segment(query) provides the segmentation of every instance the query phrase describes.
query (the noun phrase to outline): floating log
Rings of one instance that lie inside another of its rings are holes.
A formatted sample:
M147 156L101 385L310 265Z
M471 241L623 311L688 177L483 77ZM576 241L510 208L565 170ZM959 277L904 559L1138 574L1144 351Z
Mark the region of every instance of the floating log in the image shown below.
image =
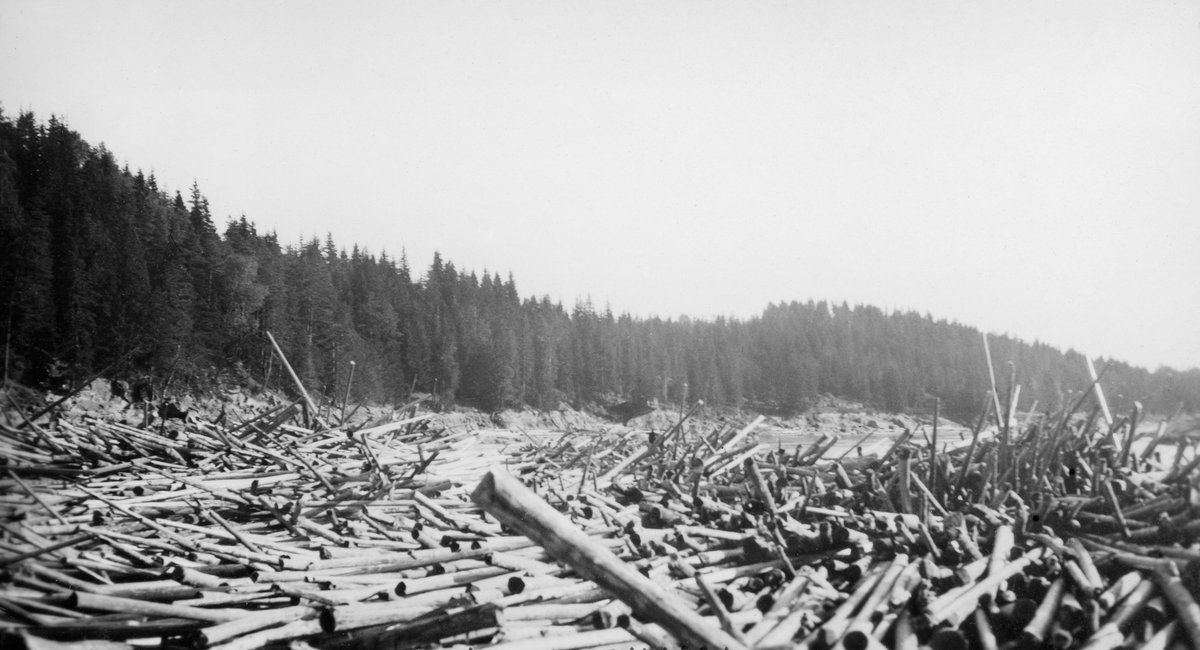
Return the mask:
M163 648L253 648L288 642L320 649L470 647L543 648L716 647L947 650L1019 647L1166 650L1194 642L1200 618L1190 587L1200 539L1188 485L1198 460L1184 453L1162 468L1098 413L1017 419L1012 381L1005 410L995 409L993 393L973 429L957 428L938 414L936 447L920 428L809 431L793 453L770 441L778 422L712 423L695 404L663 436L598 421L593 430L512 432L447 425L440 414L416 412L416 404L320 430L307 429L284 400L208 422L194 405L187 421L162 423L148 430L73 410L37 429L0 427L0 448L9 462L0 476L0 644L165 642ZM984 427L993 409L1010 429ZM1137 408L1129 421L1150 417Z

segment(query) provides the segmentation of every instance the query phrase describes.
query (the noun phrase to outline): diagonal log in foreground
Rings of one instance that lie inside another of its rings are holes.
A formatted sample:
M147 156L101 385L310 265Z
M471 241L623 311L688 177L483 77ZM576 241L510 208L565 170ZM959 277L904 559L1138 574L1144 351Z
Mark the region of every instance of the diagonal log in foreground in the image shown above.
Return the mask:
M593 581L630 606L636 616L645 621L656 623L689 645L719 650L747 650L746 646L701 617L692 606L665 590L595 542L540 497L506 472L496 469L485 475L472 494L473 501L502 522L538 543L554 558L570 566L584 577Z

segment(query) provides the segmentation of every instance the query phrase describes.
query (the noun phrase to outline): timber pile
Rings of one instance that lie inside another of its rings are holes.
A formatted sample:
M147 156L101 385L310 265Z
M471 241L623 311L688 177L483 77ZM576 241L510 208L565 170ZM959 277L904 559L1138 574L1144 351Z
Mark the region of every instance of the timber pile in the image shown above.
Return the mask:
M1011 391L1007 410L990 396L970 439L952 447L938 441L938 425L904 433L878 454L828 454L838 438L827 435L789 451L753 441L760 418L743 426L714 428L689 421L697 406L661 435L619 427L528 436L517 449L488 448L477 432L451 430L410 404L389 422L327 428L298 426L299 401L239 425L192 422L172 432L86 418L45 426L0 426L3 466L0 604L4 648L228 648L502 648L506 650L667 647L989 650L1032 647L1163 650L1200 645L1194 541L1200 534L1192 476L1200 458L1159 465L1154 447L1169 437L1161 426L1152 444L1135 452L1131 443L1140 413L1115 421L1099 407L1087 418L1071 410L1015 425ZM997 427L983 428L991 411L1008 412Z

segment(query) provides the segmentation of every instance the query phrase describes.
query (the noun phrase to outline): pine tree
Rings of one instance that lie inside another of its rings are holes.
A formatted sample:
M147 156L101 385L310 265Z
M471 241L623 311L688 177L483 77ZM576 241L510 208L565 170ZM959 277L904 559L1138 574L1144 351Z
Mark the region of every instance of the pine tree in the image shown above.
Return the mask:
M93 148L56 116L42 124L26 111L14 121L0 113L0 327L14 349L20 379L42 383L52 362L66 362L80 375L95 369L132 346L143 346L133 363L141 370L173 375L183 383L208 381L213 370L264 379L272 353L263 332L272 331L312 391L330 393L345 384L349 359L358 362L353 399L402 400L413 386L443 401L468 400L490 410L525 404L554 409L565 399L580 405L636 398L738 403L745 399L798 411L826 392L891 409L921 408L937 395L949 417L973 418L988 383L977 330L914 312L887 312L868 306L819 302L771 304L753 318L715 320L640 318L596 309L588 298L567 310L547 297L521 299L512 275L458 269L436 253L426 275L414 283L405 251L397 260L358 248L339 249L331 234L283 248L275 232L260 233L244 215L216 233L208 201L195 181L187 197L160 188L153 174L131 173L102 144ZM1067 392L1088 386L1082 354L996 335L992 353L1000 366L1012 360L1023 388L1021 410L1037 399L1044 409L1064 407ZM1104 385L1118 411L1139 399L1149 410L1200 409L1200 370L1143 369L1107 359Z

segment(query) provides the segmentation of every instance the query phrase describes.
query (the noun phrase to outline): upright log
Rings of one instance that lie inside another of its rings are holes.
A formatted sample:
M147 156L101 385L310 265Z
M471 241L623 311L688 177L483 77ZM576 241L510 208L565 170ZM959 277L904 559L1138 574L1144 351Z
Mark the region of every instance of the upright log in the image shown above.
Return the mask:
M273 347L303 398L310 414L319 423L324 424L321 420L315 403L311 398L300 379L291 366L283 352L271 333L267 331L267 335Z
M1099 378L1094 365L1090 357L1085 357L1089 377L1092 382L1092 390L1099 405L1104 419L1107 425L1111 427L1114 421L1105 398L1102 388L1099 383Z

